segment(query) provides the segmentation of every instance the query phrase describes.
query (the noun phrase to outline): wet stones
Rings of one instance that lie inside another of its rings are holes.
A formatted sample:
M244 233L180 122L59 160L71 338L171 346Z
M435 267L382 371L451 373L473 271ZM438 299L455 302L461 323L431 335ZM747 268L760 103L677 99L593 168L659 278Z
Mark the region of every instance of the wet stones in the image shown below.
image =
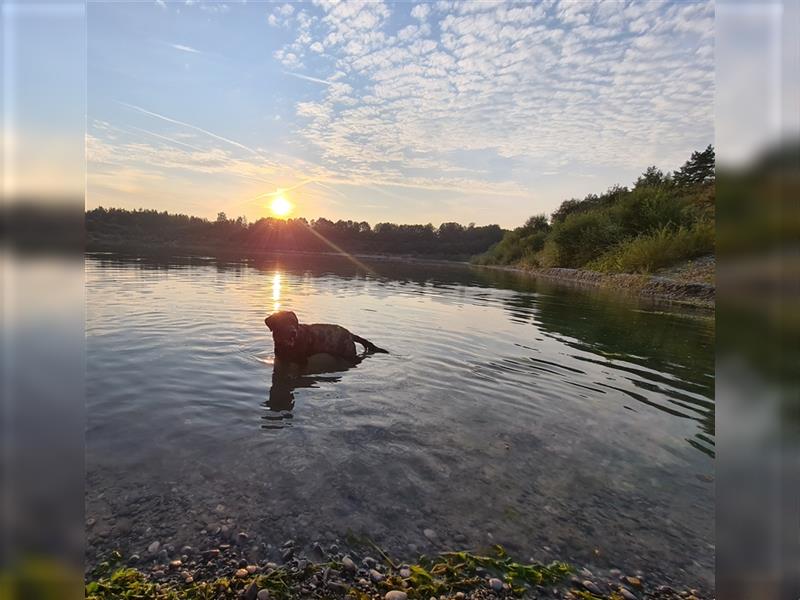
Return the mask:
M488 583L490 588L494 591L500 592L503 588L503 583L500 579L496 578L490 578Z
M384 600L407 600L407 595L405 592L397 590L391 590L384 595Z
M158 541L154 541L148 546L147 550L149 554L153 555L157 554L161 546L160 542Z

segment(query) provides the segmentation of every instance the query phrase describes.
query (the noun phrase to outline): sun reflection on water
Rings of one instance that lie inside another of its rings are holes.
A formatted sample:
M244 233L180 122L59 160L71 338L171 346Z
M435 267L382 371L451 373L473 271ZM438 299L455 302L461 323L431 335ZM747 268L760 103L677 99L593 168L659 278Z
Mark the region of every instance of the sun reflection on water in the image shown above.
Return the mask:
M276 271L273 276L272 291L273 311L279 311L281 304L280 305L281 292L281 272Z

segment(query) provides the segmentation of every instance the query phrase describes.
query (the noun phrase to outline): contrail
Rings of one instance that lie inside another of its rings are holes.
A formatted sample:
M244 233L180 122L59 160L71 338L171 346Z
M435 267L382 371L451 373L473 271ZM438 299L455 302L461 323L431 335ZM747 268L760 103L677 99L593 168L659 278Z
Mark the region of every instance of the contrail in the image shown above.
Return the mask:
M138 106L119 101L119 104L142 113L168 122L186 127L200 132L219 140L234 146L245 150L255 155L262 156L259 152L234 140L229 139L194 125L165 116L145 109Z
M301 79L318 83L330 86L333 85L333 82L321 79L292 72L284 71L285 74Z

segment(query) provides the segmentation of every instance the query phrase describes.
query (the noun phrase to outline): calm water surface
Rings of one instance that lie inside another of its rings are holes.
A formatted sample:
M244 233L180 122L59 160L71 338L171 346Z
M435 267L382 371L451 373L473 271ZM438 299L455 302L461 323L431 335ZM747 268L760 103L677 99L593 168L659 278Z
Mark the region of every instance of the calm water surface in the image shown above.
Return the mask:
M87 259L87 515L97 520L89 531L89 562L118 546L126 553L142 552L151 541L202 546L202 531L232 519L234 528L273 546L291 537L302 544L366 535L400 558L428 551L501 543L519 558L562 559L584 564L642 570L696 585L711 585L713 574L714 331L711 319L507 274L466 268L379 262L358 266L344 259L314 256L225 262L194 258L161 261L92 254ZM310 375L272 385L273 344L262 319L277 308L294 310L303 322L336 322L390 350L344 372ZM425 527L435 529L439 539L432 542L422 534Z

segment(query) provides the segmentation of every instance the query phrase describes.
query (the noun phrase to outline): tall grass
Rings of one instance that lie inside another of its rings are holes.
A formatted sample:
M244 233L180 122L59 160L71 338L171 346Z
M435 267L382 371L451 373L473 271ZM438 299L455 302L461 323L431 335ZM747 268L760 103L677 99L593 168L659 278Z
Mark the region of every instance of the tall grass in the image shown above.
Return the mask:
M620 244L585 265L588 269L606 272L649 273L661 268L686 260L714 252L714 225L709 222L700 222L688 227L684 226L677 227L665 226L651 233L643 234Z

